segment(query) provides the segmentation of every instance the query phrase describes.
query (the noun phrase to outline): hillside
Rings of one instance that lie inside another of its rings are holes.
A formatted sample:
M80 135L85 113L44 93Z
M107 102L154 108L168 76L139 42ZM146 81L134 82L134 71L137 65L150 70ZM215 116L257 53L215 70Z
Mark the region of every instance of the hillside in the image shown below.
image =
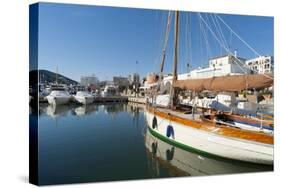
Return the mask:
M49 82L55 83L56 81L56 73L46 70L39 70L39 76L41 84L42 83L46 83L44 82L51 83ZM74 85L79 83L71 79L60 74L59 73L57 77L58 79L58 83L61 84L65 84L70 85L70 84ZM29 80L31 85L34 84L35 81L36 83L37 71L34 70L29 72Z

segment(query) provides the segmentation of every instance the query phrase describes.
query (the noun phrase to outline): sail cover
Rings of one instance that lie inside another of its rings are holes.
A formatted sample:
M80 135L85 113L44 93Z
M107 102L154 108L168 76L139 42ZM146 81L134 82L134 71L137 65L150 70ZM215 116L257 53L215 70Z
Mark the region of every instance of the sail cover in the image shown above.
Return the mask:
M225 76L208 78L196 79L177 80L173 85L173 87L195 91L199 92L204 90L213 91L227 91L231 92L244 90L247 89L260 89L269 87L273 85L273 75L271 74L251 74L253 75L248 74L246 75L237 75Z

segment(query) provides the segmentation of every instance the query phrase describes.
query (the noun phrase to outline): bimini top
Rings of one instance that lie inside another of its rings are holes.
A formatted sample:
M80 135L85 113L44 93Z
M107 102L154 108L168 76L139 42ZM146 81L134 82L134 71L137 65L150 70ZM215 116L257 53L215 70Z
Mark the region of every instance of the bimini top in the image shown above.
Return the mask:
M231 92L244 90L249 89L261 89L271 87L273 84L273 75L271 74L248 74L244 75L237 75L225 76L208 78L196 79L176 80L172 87L190 90L199 92L202 91L206 90L211 91L227 91Z

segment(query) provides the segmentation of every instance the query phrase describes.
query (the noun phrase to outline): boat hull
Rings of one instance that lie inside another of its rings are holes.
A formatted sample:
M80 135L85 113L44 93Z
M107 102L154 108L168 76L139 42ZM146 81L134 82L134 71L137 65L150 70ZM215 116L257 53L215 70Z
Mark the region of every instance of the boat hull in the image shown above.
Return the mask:
M71 97L63 97L59 96L59 97L50 96L45 97L47 98L49 104L54 105L60 105L67 104L70 100Z
M273 144L262 143L254 141L236 138L231 137L222 135L215 133L215 128L211 131L207 131L199 129L186 125L180 123L154 114L152 111L146 110L145 114L148 126L151 131L156 135L161 136L161 138L178 146L184 149L191 150L208 155L249 162L271 165L273 164ZM157 119L157 126L153 125L154 117ZM170 134L168 134L169 130L170 128Z
M75 96L75 99L77 102L85 105L93 103L94 99L94 97L85 97Z

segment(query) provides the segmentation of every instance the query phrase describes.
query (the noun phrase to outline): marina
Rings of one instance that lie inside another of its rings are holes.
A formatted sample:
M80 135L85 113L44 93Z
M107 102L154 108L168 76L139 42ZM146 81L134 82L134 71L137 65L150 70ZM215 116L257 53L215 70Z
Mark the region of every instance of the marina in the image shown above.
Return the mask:
M274 171L274 132L275 128L274 115L274 55L270 45L273 41L265 41L269 34L259 32L260 37L253 38L249 31L260 29L260 22L254 16L244 20L238 16L212 13L189 12L166 10L137 10L144 12L135 15L132 11L125 9L126 16L120 16L119 12L104 6L111 18L107 22L102 19L95 20L100 15L103 19L104 14L91 15L87 22L80 18L82 23L80 32L88 36L80 41L72 42L77 38L66 36L71 43L83 46L83 51L79 48L62 54L69 54L64 61L54 52L54 59L48 59L49 53L42 56L47 65L38 64L35 70L30 70L29 102L30 110L30 133L37 133L38 143L33 145L38 161L38 167L32 170L38 170L39 185L88 182L194 176ZM260 18L268 27L273 22L267 18ZM257 23L249 28L245 21ZM147 27L140 33L136 28ZM244 23L244 27L238 27L240 22ZM75 31L78 27L64 31ZM257 38L264 40L256 44ZM100 35L106 33L106 37ZM154 30L150 26L155 26Z

